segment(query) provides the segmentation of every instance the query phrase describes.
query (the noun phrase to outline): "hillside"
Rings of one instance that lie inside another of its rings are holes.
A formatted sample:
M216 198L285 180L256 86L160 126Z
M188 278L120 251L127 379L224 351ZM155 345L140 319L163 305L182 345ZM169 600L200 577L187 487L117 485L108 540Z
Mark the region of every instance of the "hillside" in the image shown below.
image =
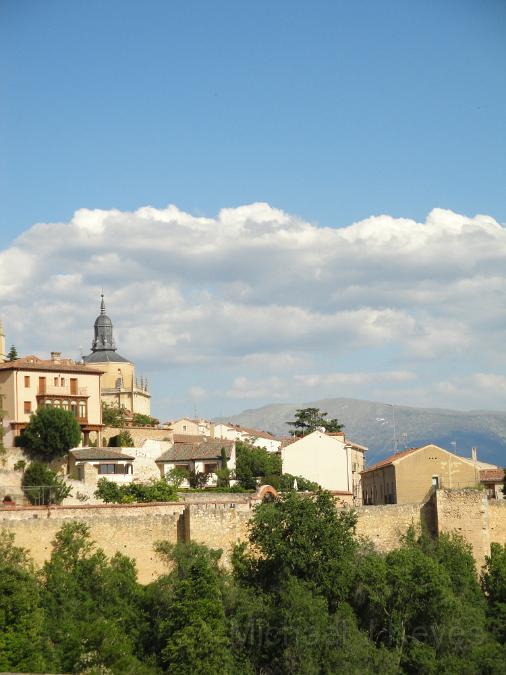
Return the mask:
M461 411L433 408L421 408L405 406L395 406L396 434L399 448L412 447L431 442L452 450L463 456L470 456L472 446L478 447L478 458L501 466L506 464L506 412L492 411ZM393 446L393 422L392 407L383 403L344 398L330 398L301 404L274 404L244 411L237 415L220 419L245 426L268 431L275 434L288 435L290 427L285 423L293 419L296 408L316 407L328 412L329 417L336 417L344 424L347 437L370 448L366 458L369 465L391 453Z

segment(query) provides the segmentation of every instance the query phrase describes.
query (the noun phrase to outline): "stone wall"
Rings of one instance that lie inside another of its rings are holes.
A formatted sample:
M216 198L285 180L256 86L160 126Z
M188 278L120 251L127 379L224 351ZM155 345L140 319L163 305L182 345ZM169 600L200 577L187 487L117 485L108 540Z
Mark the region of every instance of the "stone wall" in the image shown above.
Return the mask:
M172 430L168 429L161 429L149 427L127 427L126 429L130 434L134 443L134 447L140 448L146 440L155 440L159 441L168 440L172 440L173 434ZM108 442L111 437L119 434L123 430L119 428L109 427L105 427L102 431L102 446L107 446Z
M401 536L405 534L410 526L420 529L423 518L423 505L417 504L386 505L378 506L363 506L356 509L358 517L356 532L360 537L364 537L372 541L376 548L381 551L388 551L398 546Z
M160 540L179 542L192 540L223 550L223 562L229 564L233 545L246 539L249 522L258 499L253 495L238 494L198 495L187 494L182 502L158 504L118 505L114 504L36 507L0 508L0 528L6 528L15 533L17 544L28 549L37 564L42 564L49 556L53 538L62 525L70 520L79 520L88 523L93 540L110 556L119 551L135 559L138 567L140 582L147 583L167 569L154 553L153 544ZM428 504L411 504L358 507L357 534L372 541L378 550L387 551L397 547L401 537L412 524L418 529L423 523L432 534L457 530L472 546L478 565L482 565L492 542L506 543L506 501L487 501L485 493L477 490L466 489L462 490L439 490Z

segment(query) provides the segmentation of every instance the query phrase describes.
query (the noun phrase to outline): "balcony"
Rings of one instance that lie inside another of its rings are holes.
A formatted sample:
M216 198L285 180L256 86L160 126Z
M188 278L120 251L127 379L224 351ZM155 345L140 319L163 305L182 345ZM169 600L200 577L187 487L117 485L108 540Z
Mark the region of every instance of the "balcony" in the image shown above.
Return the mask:
M76 396L85 397L89 396L87 387L71 387L70 385L64 386L45 385L44 387L39 387L38 391L37 396L47 396L70 397Z

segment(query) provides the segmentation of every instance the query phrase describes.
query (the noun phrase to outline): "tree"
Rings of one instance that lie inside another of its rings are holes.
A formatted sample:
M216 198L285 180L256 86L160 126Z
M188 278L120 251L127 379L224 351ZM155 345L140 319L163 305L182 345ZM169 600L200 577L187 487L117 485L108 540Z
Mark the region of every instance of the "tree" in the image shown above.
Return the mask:
M294 428L294 436L302 436L313 432L319 428L324 428L327 433L340 432L344 425L339 423L336 418L329 420L325 419L329 413L320 411L320 409L311 407L303 409L297 409L295 415L295 420L286 423Z
M4 442L4 438L5 432L3 422L4 418L6 414L5 410L3 408L3 404L5 396L0 389L0 458L4 457L6 453Z
M492 543L490 556L486 556L486 564L481 577L481 582L483 590L486 596L488 607L488 614L490 627L493 633L502 644L506 644L506 545L502 545L497 543Z
M264 479L262 482L269 483L269 476L281 476L281 459L279 454L269 452L264 448L259 448L243 441L236 441L236 465L235 474L236 478L244 489L255 489L257 484L257 478Z
M165 672L171 675L231 675L233 663L222 598L221 573L217 564L222 551L212 551L195 543L172 545L167 542L161 542L155 548L156 552L174 565L174 570L169 579L158 586L158 604L156 633L158 634L161 648L160 660Z
M19 359L16 347L12 345L7 355L7 361L11 362L12 361Z
M132 424L134 426L156 426L159 424L159 420L149 415L145 414L137 413L133 413Z
M25 550L14 546L14 535L0 530L0 671L5 672L48 672L49 668L44 657L45 647L43 637L44 614L40 602L40 591L34 567Z
M49 461L63 456L72 448L77 446L81 440L81 431L77 420L71 412L60 408L42 407L32 414L29 423L20 437L20 443L32 457Z
M190 488L197 489L203 489L207 484L210 474L206 472L202 472L192 469L188 473L188 480Z
M22 478L22 486L27 497L32 504L42 505L59 504L72 492L70 486L45 464L40 462L32 462L25 471Z
M331 608L335 608L340 601L346 598L354 579L355 554L358 546L354 536L354 530L357 520L356 513L348 509L338 512L333 498L328 492L321 491L312 497L294 491L274 501L261 503L255 510L250 526L249 535L250 551L243 545L239 545L234 552L234 567L237 577L266 589L280 586L283 579L290 575L302 580L325 598Z
M126 415L127 411L124 405L119 406L117 403L113 404L109 404L102 400L102 421L105 426L120 428L124 428L126 423Z
M120 433L110 437L108 444L109 447L134 447L134 442L132 437L130 433L127 429L123 429Z

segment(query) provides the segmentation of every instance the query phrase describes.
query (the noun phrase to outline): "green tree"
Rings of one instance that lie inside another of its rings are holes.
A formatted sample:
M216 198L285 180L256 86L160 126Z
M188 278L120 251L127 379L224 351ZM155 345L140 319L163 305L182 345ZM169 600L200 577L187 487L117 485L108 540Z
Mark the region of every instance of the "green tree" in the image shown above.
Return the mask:
M95 496L106 502L113 503L134 503L157 502L177 501L178 497L177 492L177 488L174 484L170 484L164 479L155 480L145 483L130 483L121 485L102 477L98 482L98 486L95 492Z
M12 345L7 355L7 361L11 362L12 361L16 360L19 358L16 347Z
M120 428L124 428L126 421L126 415L127 411L124 405L119 406L117 403L112 404L102 401L102 421L105 426Z
M4 400L5 396L0 389L0 459L3 459L6 454L6 451L4 443L4 438L5 432L3 422L7 412L3 408Z
M134 442L132 437L130 433L127 429L122 429L120 433L109 438L108 447L134 447Z
M482 587L486 597L488 608L487 612L491 631L502 644L506 644L506 545L502 545L497 543L492 543L490 556L486 556L486 563L481 578Z
M350 510L337 511L333 497L327 492L321 491L312 497L293 491L274 501L262 503L256 508L250 525L249 536L250 550L244 545L238 545L233 556L234 571L238 579L248 583L255 584L267 590L281 585L283 579L292 576L301 580L326 599L331 609L335 609L340 601L346 599L354 579L355 557L358 545L354 537L356 514Z
M293 427L295 436L303 436L313 432L319 428L323 428L329 433L342 431L344 425L340 423L336 418L329 420L326 419L328 413L316 408L308 407L310 408L297 409L295 415L295 420L286 423Z
M136 654L146 618L142 608L142 589L137 582L135 566L131 560L119 554L108 560L103 551L96 548L90 538L88 526L78 521L72 521L62 527L56 535L50 560L44 564L41 575L42 585L42 601L46 617L45 626L48 638L55 647L55 667L60 672L102 672L142 674L154 671L142 664Z
M159 424L159 420L149 415L138 413L133 413L132 422L133 426L156 426Z
M39 586L33 565L25 550L14 546L14 535L0 530L0 671L5 672L45 672L47 665L45 657L46 645L43 636L44 615L40 602Z
M31 503L40 505L59 504L71 493L71 487L44 463L35 461L31 463L24 472L22 479L22 486L25 494Z
M233 673L233 662L222 597L223 587L222 574L217 564L222 551L213 551L196 543L172 545L167 542L160 542L155 548L158 554L174 567L169 577L161 578L155 585L156 592L152 595L155 606L150 613L156 617L154 629L160 651L160 662L165 672L174 675L216 675Z
M71 412L60 408L42 407L32 414L29 423L20 437L21 446L33 457L47 461L64 456L72 448L77 446L81 440L81 432L79 424Z
M279 453L270 453L264 448L259 448L243 441L236 441L236 463L235 476L243 488L248 489L254 489L257 484L257 478L264 479L260 481L264 483L269 483L268 477L281 476L281 459Z

